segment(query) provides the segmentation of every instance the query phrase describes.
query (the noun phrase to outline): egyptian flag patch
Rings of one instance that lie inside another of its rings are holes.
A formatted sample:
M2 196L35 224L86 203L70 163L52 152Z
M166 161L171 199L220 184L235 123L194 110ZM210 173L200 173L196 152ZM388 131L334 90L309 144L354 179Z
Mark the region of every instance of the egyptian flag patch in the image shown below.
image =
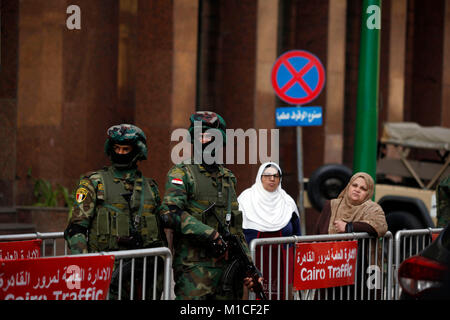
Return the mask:
M86 198L88 191L88 190L82 187L81 187L77 189L75 199L76 197L76 201L79 203L83 202Z
M175 178L171 180L171 182L172 184L183 185L183 181L181 179Z

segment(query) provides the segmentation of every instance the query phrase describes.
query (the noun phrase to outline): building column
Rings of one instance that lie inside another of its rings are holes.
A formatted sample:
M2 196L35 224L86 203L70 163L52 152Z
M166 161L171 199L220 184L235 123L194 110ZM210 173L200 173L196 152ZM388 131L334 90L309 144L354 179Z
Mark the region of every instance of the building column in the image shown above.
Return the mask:
M270 78L274 62L277 58L278 30L279 0L258 0L257 10L256 43L255 80L254 121L256 129L261 128L268 129L275 128L275 92L271 85Z
M325 128L324 155L324 163L342 163L343 159L344 109L345 81L346 29L346 22L347 0L330 0L328 11L328 39L326 81L327 90L326 91L326 107L323 111L325 118L324 124Z
M167 172L173 165L171 158L172 147L179 142L170 142L172 131L178 128L188 128L190 114L195 111L197 47L198 2L189 0L159 1L140 0L138 4L137 53L136 88L136 97L135 122L146 133L148 140L148 160L141 163L140 167L145 175L153 177L158 183L161 192L163 193Z
M21 1L19 13L19 41L17 127L17 185L16 201L18 205L33 204L33 180L27 176L30 171L33 178L41 178L52 182L53 186L60 184L70 189L75 187L76 182L82 173L100 168L105 165L106 159L103 150L107 127L116 122L117 89L117 21L118 7L107 0L92 1L84 0L77 1L81 16L81 29L70 29L66 27L68 1L52 0L41 0L37 1Z
M405 79L405 58L406 36L407 12L407 0L396 0L391 2L390 29L389 54L389 66L388 77L389 81L388 88L387 122L401 122L404 118L404 101Z
M450 128L450 58L449 60L450 52L450 0L445 0L444 30L443 45L443 58L442 65L443 63L442 74L442 91L441 114L441 126L445 127Z
M270 77L273 65L277 58L279 4L279 0L258 0L257 8L256 41L255 76L255 81L253 109L254 124L253 128L257 130L257 137L258 143L254 145L248 145L249 152L253 152L257 155L258 165L254 165L250 166L250 172L255 178L259 167L259 163L271 160L279 163L280 141L274 139L274 142L279 144L272 149L272 129L275 129L275 112L276 106L275 93L270 81ZM266 130L267 134L263 135L261 129ZM261 158L267 156L267 158Z
M19 0L11 1L0 1L0 16L1 28L0 42L1 46L0 59L0 118L2 122L0 129L0 206L6 206L10 207L15 205L14 196L14 185L16 177L16 142L17 116L17 91L18 79L17 75L18 59L18 43L19 31L18 27L19 11Z

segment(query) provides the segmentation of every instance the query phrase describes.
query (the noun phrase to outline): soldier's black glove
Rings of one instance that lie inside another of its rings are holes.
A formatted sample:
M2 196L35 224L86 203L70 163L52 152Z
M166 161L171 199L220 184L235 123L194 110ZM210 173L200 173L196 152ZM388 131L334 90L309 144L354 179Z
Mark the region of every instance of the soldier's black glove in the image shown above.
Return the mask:
M176 227L176 221L175 216L181 216L183 212L184 211L177 206L173 205L168 205L169 211L160 214L160 221L162 228L175 229Z
M226 251L228 247L226 243L220 235L217 238L211 241L210 246L211 255L215 258L217 258L225 254Z
M64 232L64 238L67 240L77 234L80 233L87 237L88 231L88 229L87 228L77 224L72 223L68 225Z

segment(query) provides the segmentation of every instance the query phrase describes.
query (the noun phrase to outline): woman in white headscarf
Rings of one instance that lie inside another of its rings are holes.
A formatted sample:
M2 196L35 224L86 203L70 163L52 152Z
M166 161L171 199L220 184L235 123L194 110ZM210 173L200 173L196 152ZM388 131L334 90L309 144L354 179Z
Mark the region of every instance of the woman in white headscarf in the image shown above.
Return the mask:
M281 188L282 172L279 166L273 162L267 162L260 166L255 182L251 187L243 191L238 198L239 208L243 215L243 230L247 243L249 243L256 238L282 237L296 235L301 235L299 213L295 201ZM274 299L278 299L277 292L277 271L278 245L273 245L272 252L272 262L268 261L269 253L269 247L265 246L263 253L264 257L263 274L265 287L268 295L269 267L269 262L272 267L272 292ZM285 298L285 289L284 289L286 269L285 265L286 261L287 248L284 245L281 249L281 286L280 299ZM293 266L292 261L294 255L293 246L289 247L289 266ZM293 279L292 268L289 268L288 283L291 284ZM255 260L258 264L261 258L258 257L260 250L257 250Z

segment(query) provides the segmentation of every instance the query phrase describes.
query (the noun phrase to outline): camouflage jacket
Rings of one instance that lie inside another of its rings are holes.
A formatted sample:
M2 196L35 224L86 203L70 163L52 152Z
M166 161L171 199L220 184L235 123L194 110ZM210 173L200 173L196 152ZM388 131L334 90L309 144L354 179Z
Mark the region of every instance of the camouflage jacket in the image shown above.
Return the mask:
M83 175L80 179L76 193L75 204L69 218L69 225L64 234L72 253L81 253L130 249L136 246L145 247L163 246L161 232L159 228L158 211L160 207L160 198L158 188L155 181L149 178L144 178L139 170L119 171L111 167L106 167L101 170ZM144 185L144 195L142 199L143 181L147 181ZM128 200L121 195L128 193ZM133 241L139 237L139 242ZM85 230L87 232L76 232Z
M212 293L217 286L224 267L228 262L222 257L214 258L208 250L208 246L215 235L215 231L220 232L217 220L211 213L205 211L211 204L215 203L215 213L218 219L224 222L227 211L232 214L230 229L231 233L238 235L250 257L248 248L245 242L242 230L242 214L238 209L237 197L235 191L236 178L229 169L219 165L219 171L215 173L208 172L203 165L195 164L177 164L169 170L165 187L166 191L160 213L167 226L173 230L174 258L173 265L176 284L175 291L178 298L181 294L184 298ZM192 288L188 293L186 288Z

